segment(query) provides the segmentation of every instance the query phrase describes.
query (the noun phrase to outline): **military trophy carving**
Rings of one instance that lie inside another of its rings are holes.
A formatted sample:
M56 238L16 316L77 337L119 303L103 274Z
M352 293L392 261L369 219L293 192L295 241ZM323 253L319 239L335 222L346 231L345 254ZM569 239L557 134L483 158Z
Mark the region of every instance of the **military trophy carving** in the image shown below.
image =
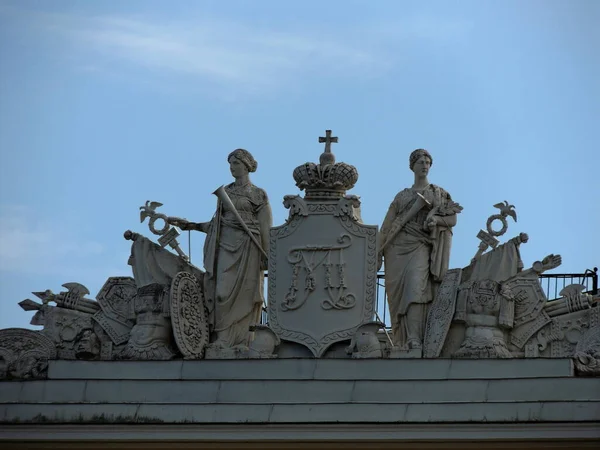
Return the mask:
M58 295L49 290L32 292L41 302L27 299L19 303L23 310L35 312L30 324L43 327L39 330L12 328L0 330L0 379L45 379L52 360L127 360L320 358L572 358L578 375L600 376L600 299L596 288L589 290L580 282L563 287L558 298L549 301L540 283L540 275L561 265L562 256L551 254L525 269L519 249L530 237L522 232L502 243L499 238L507 233L509 216L517 222L515 207L506 201L492 205L499 210L488 218L485 227L476 234L481 243L467 267L448 268L453 229L462 208L444 189L427 181L433 159L428 150L413 150L408 161L415 178L414 185L397 193L380 228L362 222L360 198L347 193L359 180L356 167L337 161L330 147L339 140L329 130L317 141L325 146L318 163L308 162L293 169L293 179L303 195L285 195L283 205L290 211L284 224L273 227L271 208L266 191L252 184L249 177L259 165L249 151L237 148L226 157L234 181L213 191L217 201L214 217L208 222L194 222L157 212L162 203L148 200L140 209L140 222L146 222L158 243L130 230L123 236L132 243L128 263L134 276L109 277L94 299L86 287L76 282L65 283ZM179 244L180 230L206 233L202 269L194 266ZM392 325L387 329L375 310L378 269L385 262L385 284ZM268 267L268 303L264 294L264 272Z
M426 331L424 357L476 358L573 357L579 373L600 375L598 360L600 345L596 335L600 323L598 309L592 307L596 299L583 291L585 286L578 284L569 285L560 291L560 298L549 301L540 283L539 275L560 266L562 259L560 255L551 254L524 270L519 249L521 245L528 242L529 236L525 233L521 233L502 244L496 238L505 234L508 228L507 217L517 218L514 206L505 201L494 205L500 212L489 217L486 224L487 232L481 230L477 236L482 241L475 256L466 268L448 270L429 313ZM498 219L503 226L498 230L494 230L492 225Z

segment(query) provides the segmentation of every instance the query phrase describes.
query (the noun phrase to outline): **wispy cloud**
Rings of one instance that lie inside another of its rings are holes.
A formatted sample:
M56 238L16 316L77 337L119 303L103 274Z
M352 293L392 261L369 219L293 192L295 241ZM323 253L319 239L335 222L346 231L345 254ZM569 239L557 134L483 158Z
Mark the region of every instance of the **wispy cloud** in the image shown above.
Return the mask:
M173 22L165 20L158 21L142 17L78 16L68 14L30 13L35 19L28 18L29 24L63 38L77 50L82 71L90 67L106 71L140 67L159 74L173 74L196 83L248 92L271 90L315 74L321 78L332 77L373 77L386 73L398 58L398 45L406 46L408 39L444 39L462 33L465 28L463 23L426 17L406 18L402 22L373 24L359 28L345 28L338 26L329 32L306 27L295 29L276 30L212 17Z
M117 270L116 274L127 272L126 257L123 258L122 268L118 268L116 264L112 264L113 257L106 254L105 246L92 239L87 240L77 237L69 227L65 227L63 223L41 219L31 210L26 207L0 207L0 271L6 273L17 273L37 275L59 275L68 280L72 277L87 277L89 272L100 273L105 271L100 269Z
M353 76L375 74L388 64L378 50L365 44L355 45L314 33L287 32L257 29L243 24L214 19L172 23L159 23L140 18L102 17L78 17L54 14L45 14L44 19L35 21L38 27L67 39L84 59L80 62L82 67L98 67L104 62L104 70L115 69L115 63L162 73L168 73L186 77L195 77L196 82L248 90L263 90L305 76L316 68L320 69L319 76Z

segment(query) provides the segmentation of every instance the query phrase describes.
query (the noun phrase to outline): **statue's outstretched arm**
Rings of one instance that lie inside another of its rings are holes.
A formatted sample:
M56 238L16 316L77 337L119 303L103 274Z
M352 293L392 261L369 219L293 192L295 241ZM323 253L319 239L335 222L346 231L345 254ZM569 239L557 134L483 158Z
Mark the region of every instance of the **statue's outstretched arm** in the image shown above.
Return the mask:
M167 223L177 227L184 231L193 230L202 232L207 233L211 222L202 222L198 223L189 221L185 219L171 216L167 218Z

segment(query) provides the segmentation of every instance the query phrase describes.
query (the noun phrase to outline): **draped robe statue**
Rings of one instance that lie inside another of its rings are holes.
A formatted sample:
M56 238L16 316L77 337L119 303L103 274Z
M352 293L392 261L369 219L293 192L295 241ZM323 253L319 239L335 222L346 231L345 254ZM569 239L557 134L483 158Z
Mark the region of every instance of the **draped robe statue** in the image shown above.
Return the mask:
M208 311L211 331L212 348L228 349L248 346L250 341L250 326L258 324L264 302L264 271L268 265L264 254L268 255L269 231L272 224L271 208L265 191L255 186L250 182L249 173L256 171L257 163L248 150L236 149L227 156L231 172L235 181L224 188L226 202L219 198L217 210L210 222L196 223L173 217L167 221L185 230L197 230L207 233L204 248L204 296Z
M425 150L419 148L410 155L410 166L415 174L415 185L398 193L389 208L381 229L380 241L385 262L385 284L392 325L394 344L404 350L421 349L428 309L435 295L436 291L448 268L452 234L451 228L456 224L456 215L462 208L451 200L450 194L440 187L427 182L427 177L432 161L431 155Z
M232 347L238 345L248 345L249 327L259 323L264 299L264 269L266 263L261 252L248 235L232 212L219 202L216 214L210 223L204 249L204 265L206 270L205 283L205 293L208 303L213 306L214 327L213 331L216 338L216 344L225 347ZM242 219L266 251L268 247L268 241L262 240L263 232L271 227L271 215L267 195L263 190L249 183L239 186L233 183L226 186L225 190Z

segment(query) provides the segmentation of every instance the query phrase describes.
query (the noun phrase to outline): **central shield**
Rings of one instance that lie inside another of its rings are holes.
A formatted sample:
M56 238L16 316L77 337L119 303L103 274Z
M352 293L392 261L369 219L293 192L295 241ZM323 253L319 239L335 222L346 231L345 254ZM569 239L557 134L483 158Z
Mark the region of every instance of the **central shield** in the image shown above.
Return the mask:
M306 201L297 195L285 198L284 205L290 209L290 217L284 225L272 228L270 232L269 279L268 300L269 326L281 339L298 343L308 347L316 357L320 357L334 343L351 339L360 325L373 320L376 289L376 266L377 226L360 223L359 202L356 196L347 196L338 200Z

